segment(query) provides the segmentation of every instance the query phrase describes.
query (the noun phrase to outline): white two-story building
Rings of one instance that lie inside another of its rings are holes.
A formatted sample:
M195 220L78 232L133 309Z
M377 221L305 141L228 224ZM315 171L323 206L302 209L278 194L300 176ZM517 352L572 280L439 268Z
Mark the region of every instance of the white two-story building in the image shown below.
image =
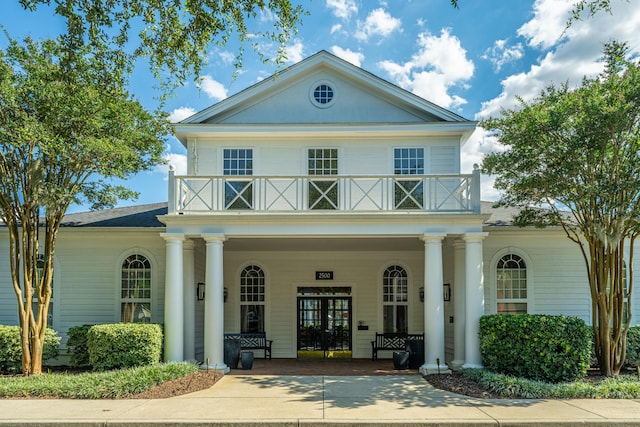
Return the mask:
M214 369L226 370L223 352L224 333L263 332L273 341L272 357L371 357L371 342L377 332L424 333L424 363L421 369L428 372L445 365L481 367L478 338L478 320L484 313L519 312L575 315L590 321L590 301L585 269L577 247L558 230L521 229L511 226L509 212L493 210L489 203L480 203L480 173L460 174L461 148L477 124L431 103L326 52L321 52L175 125L176 135L187 149L188 171L184 177L169 173L168 204L149 205L67 216L57 247L51 325L64 335L69 327L82 324L127 321L164 322L166 360L200 360ZM16 323L15 298L9 285L6 248L0 248L0 323Z

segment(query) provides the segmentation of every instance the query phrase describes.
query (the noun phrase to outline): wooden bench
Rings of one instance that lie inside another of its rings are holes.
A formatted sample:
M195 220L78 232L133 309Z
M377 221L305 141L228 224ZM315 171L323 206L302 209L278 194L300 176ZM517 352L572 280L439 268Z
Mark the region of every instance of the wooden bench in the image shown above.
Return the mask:
M266 333L262 332L256 333L230 333L224 335L224 339L236 339L240 341L241 350L264 350L264 359L268 359L271 360L272 356L271 357L272 340L266 340Z
M389 350L402 351L407 350L408 342L416 340L424 342L424 334L391 333L376 333L375 340L371 341L372 349L372 360L377 360L379 350Z

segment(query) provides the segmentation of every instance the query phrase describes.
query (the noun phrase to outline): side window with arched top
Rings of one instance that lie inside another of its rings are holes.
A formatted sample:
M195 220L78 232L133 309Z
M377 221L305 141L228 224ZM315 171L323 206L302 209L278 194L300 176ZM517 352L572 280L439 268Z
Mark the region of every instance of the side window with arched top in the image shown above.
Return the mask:
M151 265L149 260L144 256L140 254L134 254L127 257L123 262L121 268L121 321L127 323L149 323L151 320Z
M240 279L241 321L241 333L261 332L265 331L264 325L265 301L265 275L263 270L259 266L251 265L246 267L242 270Z
M527 267L525 261L519 256L515 254L507 254L499 259L496 268L496 289L497 313L506 314L528 313Z
M383 332L387 333L389 332L408 333L408 276L406 271L403 267L396 265L392 265L385 270L383 274Z

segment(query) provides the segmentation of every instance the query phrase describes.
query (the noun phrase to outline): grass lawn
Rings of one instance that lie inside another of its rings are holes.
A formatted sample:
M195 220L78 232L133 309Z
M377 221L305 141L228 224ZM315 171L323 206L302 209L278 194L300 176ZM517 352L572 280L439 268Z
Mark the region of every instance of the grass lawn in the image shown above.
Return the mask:
M198 366L188 363L171 363L102 372L92 372L73 374L57 372L28 377L16 376L6 376L0 377L0 398L51 398L92 399L119 398L134 395L148 390L164 382L180 378L198 371Z

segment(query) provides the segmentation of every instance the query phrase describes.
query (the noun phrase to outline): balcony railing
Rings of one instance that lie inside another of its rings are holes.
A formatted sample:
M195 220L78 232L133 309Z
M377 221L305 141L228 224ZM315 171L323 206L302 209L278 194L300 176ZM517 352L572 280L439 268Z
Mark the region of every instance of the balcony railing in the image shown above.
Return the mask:
M312 211L367 212L415 211L441 213L454 212L480 213L480 174L476 169L472 175L403 175L381 176L176 176L170 170L169 183L169 213L195 213L232 211L267 212L308 212Z

